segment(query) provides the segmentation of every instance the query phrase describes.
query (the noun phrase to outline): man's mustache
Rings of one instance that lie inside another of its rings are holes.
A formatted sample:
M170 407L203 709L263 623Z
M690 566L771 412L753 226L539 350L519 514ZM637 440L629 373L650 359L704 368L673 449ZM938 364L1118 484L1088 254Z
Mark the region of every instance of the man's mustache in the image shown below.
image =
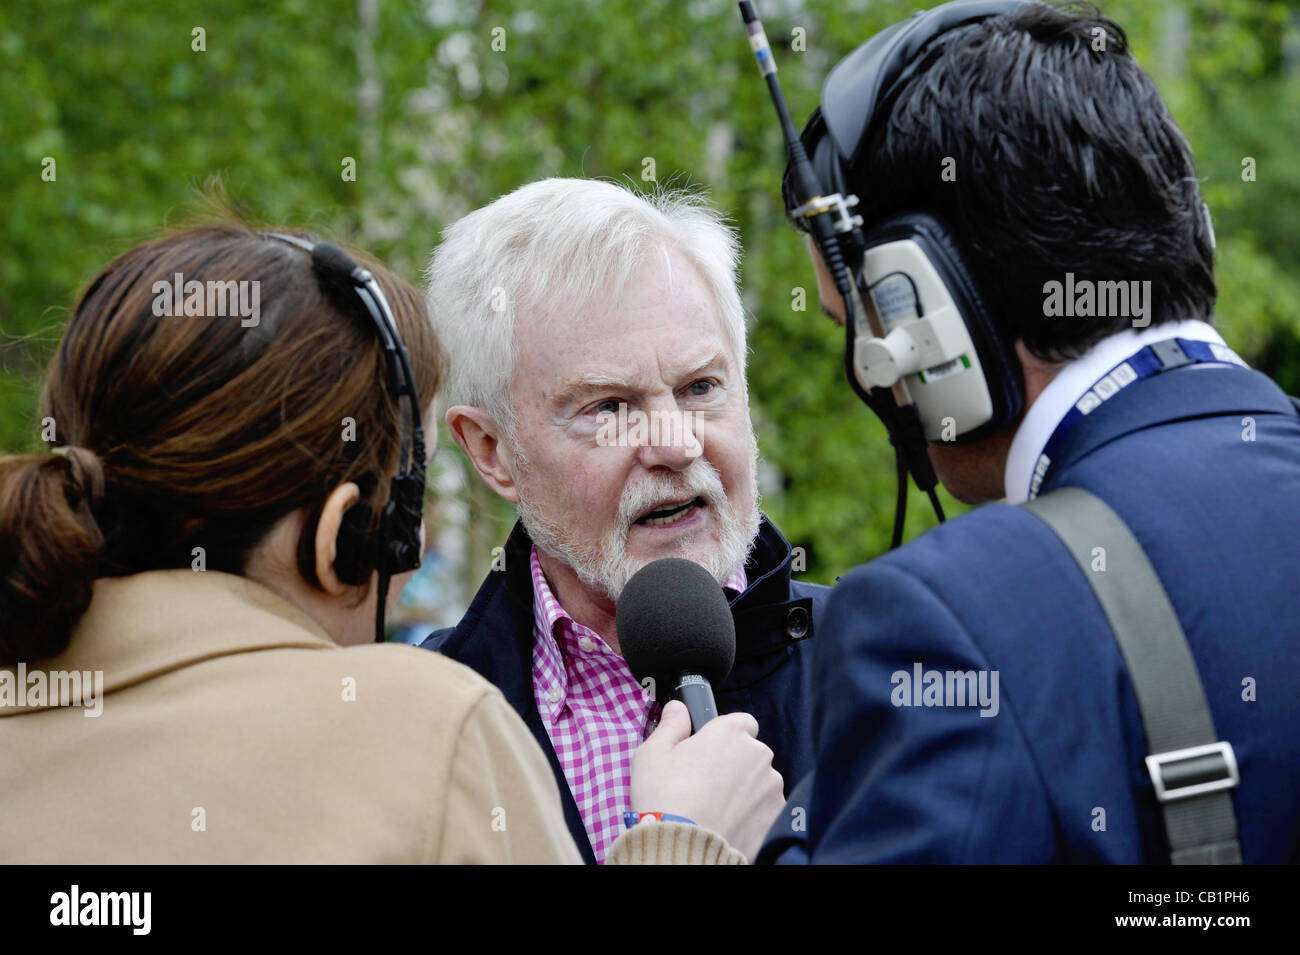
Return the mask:
M725 506L726 499L724 490L716 472L702 459L690 466L691 477L680 480L661 478L652 478L625 489L620 501L618 525L625 535L637 519L654 505L666 500L681 500L693 497L702 497L709 506L716 508Z

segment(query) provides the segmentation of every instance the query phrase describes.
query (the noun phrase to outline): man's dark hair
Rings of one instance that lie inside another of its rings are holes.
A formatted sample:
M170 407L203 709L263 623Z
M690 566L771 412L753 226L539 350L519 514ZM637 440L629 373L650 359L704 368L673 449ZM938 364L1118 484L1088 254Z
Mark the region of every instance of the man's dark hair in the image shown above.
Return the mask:
M1075 274L1075 281L1151 281L1150 324L1193 318L1211 320L1215 294L1213 252L1189 146L1152 82L1131 55L1124 31L1089 5L1050 6L1043 4L960 28L943 36L932 59L909 80L848 177L849 189L859 195L867 229L896 213L925 210L945 221L957 237L994 318L1040 358L1074 358L1098 340L1131 324L1127 317L1045 317L1043 284ZM946 158L954 160L955 181L944 181L940 174Z

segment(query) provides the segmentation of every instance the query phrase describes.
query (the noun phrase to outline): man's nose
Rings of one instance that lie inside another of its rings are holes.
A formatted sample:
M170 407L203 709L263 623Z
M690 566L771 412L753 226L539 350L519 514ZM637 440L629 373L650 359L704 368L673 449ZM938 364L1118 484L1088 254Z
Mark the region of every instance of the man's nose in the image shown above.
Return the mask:
M702 453L702 446L695 431L694 415L690 412L683 411L675 405L646 409L648 418L644 441L640 442L637 449L638 462L647 469L659 467L680 471L686 469Z

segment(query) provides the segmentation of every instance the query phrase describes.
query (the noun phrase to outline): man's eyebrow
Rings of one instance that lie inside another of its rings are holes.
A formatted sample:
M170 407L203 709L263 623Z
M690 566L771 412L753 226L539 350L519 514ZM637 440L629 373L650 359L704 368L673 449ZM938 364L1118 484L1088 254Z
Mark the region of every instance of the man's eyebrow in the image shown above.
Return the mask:
M691 377L717 364L725 363L727 357L724 352L719 351L701 361L685 371L682 377Z
M562 404L586 392L594 391L607 388L618 390L629 390L631 387L625 379L615 376L596 374L586 374L563 382L557 390L550 397L553 403Z
M548 397L553 404L564 404L588 392L609 389L619 391L632 391L636 388L623 377L599 374L585 374L565 381ZM682 373L681 377L691 377L713 366L725 362L727 356L725 352L719 351L703 359Z

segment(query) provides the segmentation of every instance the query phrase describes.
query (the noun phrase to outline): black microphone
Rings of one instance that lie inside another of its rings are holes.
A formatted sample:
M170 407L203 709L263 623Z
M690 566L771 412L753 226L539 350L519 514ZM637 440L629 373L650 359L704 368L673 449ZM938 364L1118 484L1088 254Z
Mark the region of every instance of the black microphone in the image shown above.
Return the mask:
M721 683L730 673L735 658L735 630L731 611L720 585L702 566L683 558L666 558L652 561L632 576L618 598L616 617L619 645L637 681L652 680L658 699L665 700L659 688L672 687L672 696L687 705L694 734L709 720L718 715L712 685Z

